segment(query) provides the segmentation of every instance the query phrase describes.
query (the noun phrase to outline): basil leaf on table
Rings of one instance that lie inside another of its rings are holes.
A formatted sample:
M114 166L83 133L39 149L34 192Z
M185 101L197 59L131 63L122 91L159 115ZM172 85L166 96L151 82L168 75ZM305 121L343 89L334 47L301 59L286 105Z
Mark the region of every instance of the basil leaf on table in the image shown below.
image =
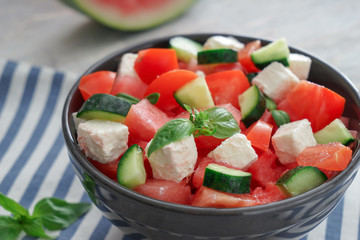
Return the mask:
M8 197L1 193L0 194L0 205L6 210L12 213L16 219L21 217L22 216L30 217L28 210L26 209L21 205L12 199L8 198Z
M6 210L12 213L15 217L7 216L0 216L0 234L1 240L15 240L23 230L28 236L50 239L56 238L47 235L44 228L51 230L60 230L65 228L72 224L80 217L88 211L91 207L91 203L68 203L63 200L55 198L45 198L39 201L35 206L33 214L30 217L29 211L17 202L0 193L0 205Z
M193 132L195 127L193 123L188 119L180 118L169 121L169 122L166 123L158 130L153 139L148 149L148 157L154 152L159 149L169 144L180 140L191 135Z
M1 239L6 240L16 240L21 232L22 230L21 224L16 220L13 218L9 216L0 216L0 227Z
M21 224L22 228L27 235L34 237L49 239L54 239L54 237L52 237L46 234L45 230L42 224L42 222L40 218L30 218L32 219L27 219L23 222Z
M215 131L212 135L214 137L221 139L227 138L232 136L235 134L240 132L239 124L230 112L224 108L218 107L214 107L205 110L208 114L210 123L214 126L216 130Z
M37 203L34 209L33 215L31 216L40 218L44 227L50 230L59 230L63 229L67 227L73 223L91 208L91 203L68 203L64 200L53 198L44 198Z

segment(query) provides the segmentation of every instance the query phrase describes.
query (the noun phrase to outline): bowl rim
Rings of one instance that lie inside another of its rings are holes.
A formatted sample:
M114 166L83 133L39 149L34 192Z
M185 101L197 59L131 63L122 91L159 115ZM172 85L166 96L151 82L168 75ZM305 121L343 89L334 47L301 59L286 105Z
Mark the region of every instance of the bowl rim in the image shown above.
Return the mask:
M115 182L104 175L89 162L76 143L76 139L73 139L70 126L70 117L69 106L73 95L77 89L80 77L72 87L67 96L64 105L62 115L62 130L65 142L69 153L88 175L97 180L100 185L110 191L116 191L132 199L147 205L183 213L199 215L242 215L255 214L259 212L266 213L295 208L314 198L323 194L351 178L355 174L360 165L360 151L358 146L356 150L351 162L348 167L332 179L324 183L316 188L297 196L266 204L247 207L231 208L220 208L198 207L167 202L142 195ZM218 33L180 34L172 35L148 40L116 51L99 60L85 71L81 76L92 72L105 63L128 52L132 52L135 49L140 49L149 47L156 43L166 42L171 38L177 36L182 36L192 38L205 38L216 35L230 36L247 41L256 40L260 40L262 44L271 42L271 40L255 37L225 33ZM341 77L360 103L360 97L359 92L353 84L343 73L319 58L303 50L289 46L291 52L297 52L309 56L312 60L317 62Z

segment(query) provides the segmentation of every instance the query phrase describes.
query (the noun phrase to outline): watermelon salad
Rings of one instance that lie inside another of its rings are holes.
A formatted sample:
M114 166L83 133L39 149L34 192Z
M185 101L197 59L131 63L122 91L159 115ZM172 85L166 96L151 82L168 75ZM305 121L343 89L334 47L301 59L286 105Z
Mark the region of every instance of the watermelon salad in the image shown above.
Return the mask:
M317 187L332 178L345 169L351 160L354 147L357 142L356 131L348 129L348 119L342 116L346 99L327 87L308 81L312 60L307 56L290 52L286 39L282 38L262 46L260 40L244 43L230 36L217 35L208 38L203 44L189 38L177 36L170 39L168 48L150 48L123 54L117 72L99 71L83 76L79 83L79 89L84 99L83 105L73 116L79 146L89 161L106 176L121 185L147 196L169 202L200 207L233 208L265 204L296 196Z

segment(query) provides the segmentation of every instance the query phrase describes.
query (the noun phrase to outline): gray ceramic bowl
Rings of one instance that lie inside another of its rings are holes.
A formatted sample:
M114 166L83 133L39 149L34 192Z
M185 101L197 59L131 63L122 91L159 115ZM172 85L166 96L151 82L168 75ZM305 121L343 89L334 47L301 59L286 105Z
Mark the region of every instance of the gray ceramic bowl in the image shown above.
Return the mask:
M266 239L299 238L305 235L325 219L339 202L355 176L360 160L358 147L354 153L353 160L347 168L336 177L313 190L292 198L264 205L250 207L227 209L203 208L174 204L150 198L123 187L106 177L90 164L77 145L75 131L71 121L71 113L77 111L83 103L81 95L77 88L78 81L70 91L63 109L62 122L63 132L70 159L78 176L91 199L94 203L113 224L119 226L126 222L146 236L156 240L165 239ZM291 48L292 52L301 53L312 57L312 65L309 80L324 85L337 92L346 98L346 105L344 115L350 118L351 129L359 130L360 110L360 100L359 93L346 77L333 68L322 61L299 50ZM148 42L119 51L101 60L83 74L87 74L99 70L116 70L122 54L129 52L136 52L141 49L152 47L167 47L171 36ZM200 42L204 42L208 37L216 34L199 34L195 35L184 35ZM256 39L247 37L233 36L245 43ZM262 40L263 45L269 42Z

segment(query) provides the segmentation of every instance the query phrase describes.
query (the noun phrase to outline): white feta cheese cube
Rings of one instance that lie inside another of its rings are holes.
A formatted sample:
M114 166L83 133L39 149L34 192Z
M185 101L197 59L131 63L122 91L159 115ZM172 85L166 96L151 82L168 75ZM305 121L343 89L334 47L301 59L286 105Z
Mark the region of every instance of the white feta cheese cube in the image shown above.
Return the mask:
M252 163L256 161L258 157L254 149L252 148L251 143L244 134L238 133L225 140L217 147L213 151L208 154L208 157L212 158L219 162L225 163L239 169L246 170Z
M280 126L278 130L275 133L272 138L272 143L276 154L279 158L279 160L282 164L286 164L296 162L296 157L307 147L311 146L315 146L317 143L313 135L311 124L307 119L303 119L285 124Z
M158 179L171 180L169 181L179 182L192 173L194 169L198 156L196 145L192 135L179 141L168 144L152 153L149 158L148 157L151 166L154 178ZM146 156L148 151L151 141L150 141L145 149Z
M204 50L217 49L225 48L228 49L232 49L238 51L244 48L244 44L239 41L235 38L230 36L228 37L217 35L218 36L213 36L208 38L204 44L203 46Z
M260 72L257 76L252 79L252 84L256 84L261 91L271 98L276 102L278 102L284 98L290 90L296 86L300 81L297 76L282 64L278 62L272 62Z
M89 120L78 125L78 137L77 137L79 146L82 149L86 156L101 163L105 164L117 159L127 150L128 137L129 133L128 131L128 127L118 122L99 120Z
M310 57L300 54L292 53L289 56L288 61L289 59L289 69L301 80L307 80L310 71L311 65L312 62Z
M127 53L122 56L119 66L118 75L118 77L128 76L136 78L138 78L138 76L134 68L135 61L138 55L139 54L131 53Z

